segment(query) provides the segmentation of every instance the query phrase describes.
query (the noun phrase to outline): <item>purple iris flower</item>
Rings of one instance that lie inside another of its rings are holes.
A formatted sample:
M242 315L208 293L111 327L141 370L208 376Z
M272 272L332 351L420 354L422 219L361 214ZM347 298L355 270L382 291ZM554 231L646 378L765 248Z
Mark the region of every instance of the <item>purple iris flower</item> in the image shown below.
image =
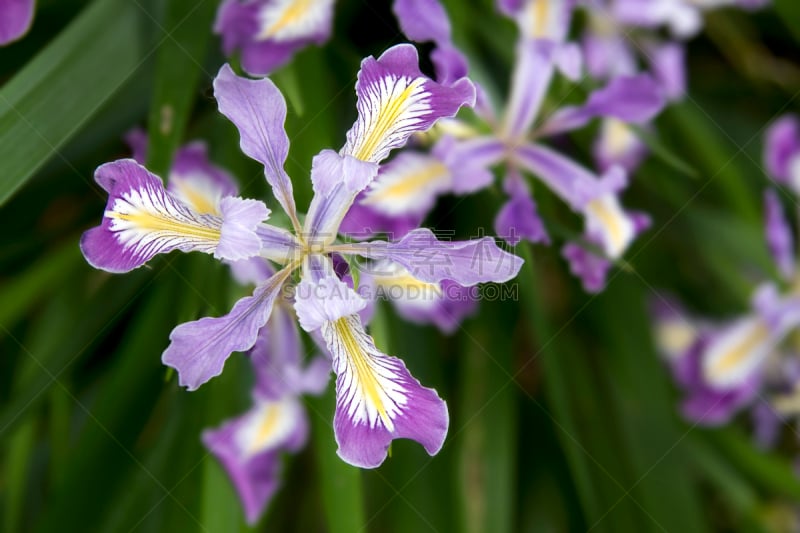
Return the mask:
M380 174L361 199L354 216L365 222L369 208L380 217L422 216L437 195L445 191L466 194L489 186L495 179L490 167L502 162L506 164L507 176L503 187L510 198L496 218L495 231L512 244L524 239L534 242L548 242L549 238L522 172L532 173L586 220L584 240L603 253L599 255L577 244L567 246L565 254L574 272L582 277L586 290L597 291L603 287L610 261L619 258L640 231L648 225L647 217L624 211L618 197L627 184L627 175L622 167L613 164L599 177L572 160L540 142L545 138L563 134L586 125L595 118L603 117L634 124L645 124L665 105L662 92L654 80L646 75L616 77L604 87L591 93L584 105L564 107L543 120L538 120L545 95L557 70L573 78L580 72L580 51L566 39L574 2L567 0L500 1L499 7L516 21L521 31L508 102L502 114L495 112L484 97L479 99L476 111L484 123L478 127L455 120L438 125L445 134L427 157L418 156L414 165L402 165L403 179L390 169ZM488 127L490 134L480 133Z
M173 250L206 252L228 262L259 256L280 265L276 272L258 284L252 295L239 300L227 315L182 324L173 331L162 361L178 371L180 384L193 390L221 372L230 352L252 350L286 282L299 270L300 281L295 288L295 312L302 329L320 334L331 357L336 380L337 405L333 423L341 458L354 465L371 469L382 463L393 438L409 438L420 442L431 455L442 447L449 421L446 405L434 390L423 387L410 374L401 360L382 353L365 331L359 314L368 303L336 275L331 257L335 254L396 263L422 282L438 283L448 279L465 287L488 281L504 282L516 276L523 260L505 252L490 238L458 242L440 240L428 229L417 228L398 241L345 242L339 239L340 224L356 197L374 181L379 165L393 149L403 146L412 134L429 129L439 118L453 116L461 106L474 103L474 85L466 77L447 85L434 82L420 73L415 47L398 44L378 58L365 58L356 84L358 116L341 151L323 150L313 159L311 177L314 194L303 222L295 206L291 180L283 168L290 144L283 128L286 112L285 100L270 79L254 80L239 77L225 64L213 83L220 110L239 130L242 152L263 164L266 179L292 225L292 232L264 222L270 211L259 201L223 195L215 212L201 213L162 186L161 180L131 159L100 166L95 178L110 194L101 226L86 232L80 245L90 264L115 273L139 267L155 255Z
M224 54L230 56L239 51L243 69L253 76L266 76L291 60L296 52L311 44L321 45L331 37L335 0L224 0L218 11L214 31L221 36ZM466 75L466 59L451 43L449 21L444 10L437 0L395 0L393 6L404 34L411 40L417 42L433 42L435 46L431 56L437 75L437 81L446 84L459 80Z
M8 44L19 39L28 32L33 21L35 0L0 0L0 46Z
M214 31L221 36L224 52L229 56L238 50L241 54L241 63L244 70L252 75L266 76L290 60L296 51L310 44L324 44L329 38L332 31L334 0L224 0L218 11Z

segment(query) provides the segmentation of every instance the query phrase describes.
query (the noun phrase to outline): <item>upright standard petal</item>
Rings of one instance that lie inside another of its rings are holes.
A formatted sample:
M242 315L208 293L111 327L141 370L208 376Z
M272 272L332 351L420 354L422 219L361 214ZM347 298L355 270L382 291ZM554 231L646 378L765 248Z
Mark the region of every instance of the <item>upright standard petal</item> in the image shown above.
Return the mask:
M340 153L366 161L379 162L386 158L392 149L402 146L413 133L428 130L439 118L454 116L461 106L475 104L475 88L469 80L461 79L448 86L439 84L425 77L419 70L417 50L411 45L401 44L390 48L377 59L370 57L363 61L356 86L358 118L347 135L347 141Z
M376 348L373 339L365 332L357 314L322 324L322 335L333 358L333 367L336 374L336 408L334 426L339 456L352 465L364 468L375 468L385 460L390 442L397 438L408 438L419 442L431 456L439 452L444 442L449 424L449 417L446 404L433 389L423 387L410 374L402 360L384 354Z
M195 390L205 382L221 373L225 362L232 352L249 350L256 342L259 330L269 319L275 299L279 296L283 283L291 273L291 268L285 268L272 276L263 284L257 287L252 296L240 299L228 314L217 318L206 317L199 320L182 324L175 328L170 335L170 344L161 357L165 365L175 368L178 373L180 385L185 386L190 390Z
M295 308L300 325L305 330L310 332L319 329L327 322L332 322L346 316L356 314L366 307L367 303L364 299L334 274L327 274L315 280L312 275L304 275L303 279L297 286L295 292Z
M592 147L593 156L600 170L605 172L615 165L623 167L626 171L631 172L637 168L647 154L647 146L626 123L615 118L604 118L601 124L600 132Z
M493 237L486 237L465 241L440 241L430 229L422 228L410 232L398 242L375 241L342 245L340 252L357 254L373 259L387 259L403 266L415 277L423 281L435 283L448 279L464 286L470 286L484 282L505 282L516 276L522 266L523 260L515 255L503 251L496 243Z
M569 28L571 14L574 7L574 0L524 0L520 1L499 1L501 11L515 19L523 37L529 39L547 40L557 43L564 42Z
M211 253L220 258L234 259L257 254L261 247L255 236L255 226L268 215L268 209L260 202L230 197L226 198L228 207L220 216L197 213L163 188L162 180L131 159L104 164L96 170L95 179L110 195L101 225L86 232L81 238L81 250L91 266L112 272L127 272L144 264L157 254L175 250ZM242 247L234 248L230 246L234 242L244 243ZM250 208L241 209L245 204Z
M0 0L0 46L7 44L18 39L27 33L32 23L34 12L34 0Z
M553 42L531 39L520 41L517 45L515 66L512 76L510 93L502 127L502 135L506 140L517 141L526 137L530 128L536 119L547 91L550 86L555 69L555 58L556 46Z
M289 150L289 140L284 128L286 113L286 104L278 88L268 79L252 80L236 76L230 66L226 64L220 70L214 81L214 93L218 103L220 112L231 120L237 128L241 136L240 147L245 154L264 165L265 176L280 204L295 225L295 229L299 230L291 180L284 170L284 164Z
M314 247L329 244L335 240L341 223L359 193L367 187L377 174L378 164L360 160L348 155L340 155L331 150L324 150L313 158L311 176L314 193L305 222L303 238Z
M768 189L765 193L765 236L770 251L781 275L787 280L791 279L796 270L794 239L777 193L772 189Z

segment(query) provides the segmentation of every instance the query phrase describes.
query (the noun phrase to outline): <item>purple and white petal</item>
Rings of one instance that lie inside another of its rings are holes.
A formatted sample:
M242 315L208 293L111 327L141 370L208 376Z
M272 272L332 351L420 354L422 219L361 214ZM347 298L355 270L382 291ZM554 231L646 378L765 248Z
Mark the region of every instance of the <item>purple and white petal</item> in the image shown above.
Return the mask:
M376 260L385 259L398 263L404 267L415 277L423 281L434 283L447 279L454 281L464 286L470 286L484 282L505 282L516 276L523 263L522 259L501 249L492 236L466 241L440 241L433 232L425 227L412 231L397 242L375 241L342 245L342 252L356 254Z
M596 117L611 117L627 123L643 124L655 117L663 108L665 103L661 87L648 75L616 77L606 86L592 93L583 106L563 108L552 116L541 128L541 134L553 135L580 128Z
M368 302L335 275L322 276L319 280L314 280L308 275L304 275L303 279L297 286L295 292L295 309L299 323L303 329L310 332L318 329L328 322L335 321L345 316L356 314L366 307Z
M388 163L382 166L376 179L370 183L360 203L373 208L375 211L391 217L407 215L424 215L432 208L438 195L452 188L453 177L448 167L437 157L419 152L406 151L399 154Z
M546 40L558 43L565 41L569 28L571 16L574 5L574 0L526 0L515 6L510 4L500 7L504 13L511 13L520 29L522 37L527 39Z
M800 122L795 115L786 115L777 120L768 128L765 138L765 150L764 155L765 165L771 177L780 183L789 184L795 192L800 191Z
M705 426L715 426L725 424L740 410L750 404L757 396L762 384L760 373L753 373L737 386L723 390L711 387L705 380L703 370L703 358L709 346L717 335L717 331L705 331L695 341L684 356L677 360L673 366L673 375L678 384L685 390L686 396L681 407L684 416L689 420Z
M177 151L167 182L167 188L175 196L199 213L220 214L219 205L222 198L238 195L238 187L230 174L223 169L212 164L208 157L206 144L202 142L193 142L183 147Z
M602 120L599 134L593 145L593 155L598 167L602 172L606 172L613 166L618 165L630 172L636 169L649 152L647 146L626 123L615 118L606 118Z
M788 281L794 274L796 269L794 239L776 190L768 189L765 193L765 235L769 250L781 275Z
M178 373L180 385L194 391L201 385L221 373L225 362L232 352L248 350L254 346L257 340L259 331L268 321L276 298L280 295L282 286L292 272L287 268L275 274L264 283L256 288L253 295L240 299L228 314L217 318L206 317L199 320L182 324L175 328L170 335L170 344L161 357L165 365L175 368Z
M357 198L340 225L339 234L346 236L348 240L354 240L359 241L372 238L377 234L385 234L389 240L400 239L409 232L421 226L424 217L419 214L410 214L395 216L388 216L379 212L372 207L361 203L365 196L362 192Z
M27 33L32 23L34 14L34 0L0 0L0 46L4 45L17 40Z
M359 193L365 189L378 173L378 164L358 159L348 155L340 155L331 150L324 150L313 158L311 176L314 193L304 225L304 238L313 245L327 245L335 240L341 223Z
M361 274L359 291L366 286L373 298L389 300L400 316L411 322L421 324L433 324L446 334L453 334L464 319L477 311L477 292L474 287L464 287L447 279L437 283L425 282L414 277L400 265L386 261L380 261Z
M262 243L255 229L269 216L269 210L261 201L228 196L221 199L219 206L222 222L219 241L214 253L215 257L232 261L236 261L257 255L261 251Z
M555 55L555 62L559 72L571 81L575 82L580 79L583 69L583 55L580 46L575 43L566 43L558 48Z
M281 264L287 264L299 260L302 256L303 245L290 231L267 224L261 224L256 227L255 231L261 243L260 255L263 257Z
M347 135L347 141L340 153L366 161L379 162L386 158L392 149L403 146L413 133L426 131L440 118L454 116L460 107L473 105L475 100L475 88L468 79L461 79L446 87L427 78L419 71L417 50L412 46L404 43L388 49L377 60L372 57L364 59L356 83L358 118Z
M278 451L264 453L251 457L245 456L240 450L236 438L237 430L241 424L238 418L227 422L217 429L208 429L203 432L202 437L203 444L220 462L228 475L236 491L243 508L247 523L254 526L266 510L270 501L279 487L281 470L280 455Z
M130 158L105 164L96 169L95 180L110 194L101 225L86 232L81 239L81 249L90 265L114 273L126 272L143 265L157 254L175 250L206 252L220 258L233 258L241 253L251 255L258 253L260 242L229 256L227 243L244 234L253 234L258 216L267 214L266 207L259 202L254 211L242 211L234 207L245 200L230 198L231 208L221 216L197 213L165 190L161 180Z
M252 80L236 76L230 66L226 64L220 70L214 81L214 93L219 105L219 111L234 123L241 135L240 146L245 154L264 165L265 176L276 198L292 221L296 228L300 228L296 215L296 210L291 180L283 168L289 150L289 141L283 125L286 117L286 106L283 96L270 79Z
M517 172L511 171L504 182L504 190L509 195L509 199L502 207L498 213L494 223L495 233L510 245L515 247L523 238L532 243L539 243L550 244L550 239L543 222L538 214L535 203L528 186L521 175Z
M300 2L289 0L226 0L220 7L213 30L222 37L224 52L230 56L238 49L241 53L241 63L245 71L254 76L266 76L290 60L298 50L312 43L321 44L329 39L332 27L334 0L311 0Z
M517 164L533 174L544 183L576 212L583 212L588 203L604 194L621 190L626 184L626 177L624 172L620 167L611 168L604 178L600 178L572 160L556 151L543 145L527 144L515 150L514 159Z
M402 360L384 354L376 348L373 339L365 332L357 314L322 324L322 334L333 359L333 367L336 374L336 408L334 426L339 456L348 463L363 468L375 468L385 460L390 442L397 438L407 438L419 442L430 455L436 455L443 445L450 422L446 404L433 389L423 387L410 374Z
M521 139L527 136L528 132L538 115L547 90L550 86L555 69L555 54L557 50L557 45L549 41L527 39L518 42L516 52L516 60L511 82L511 88L507 106L504 115L502 129L503 137L507 139Z

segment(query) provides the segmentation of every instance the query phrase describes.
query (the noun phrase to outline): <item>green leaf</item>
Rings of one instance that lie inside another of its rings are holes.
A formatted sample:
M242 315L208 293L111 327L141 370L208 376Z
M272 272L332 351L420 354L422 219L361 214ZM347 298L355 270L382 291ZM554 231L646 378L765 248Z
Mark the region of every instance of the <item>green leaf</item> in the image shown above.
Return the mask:
M182 140L197 91L198 80L203 72L209 78L212 74L204 71L203 63L211 34L211 28L218 3L209 1L199 2L195 0L167 0L163 21L156 23L160 30L156 36L162 40L157 57L154 93L149 116L148 168L158 175L167 176L174 154Z
M0 90L0 206L4 203L50 159L58 156L65 143L77 135L81 129L126 82L143 62L142 48L137 28L140 12L135 2L124 0L96 0L40 53Z
M329 387L324 396L308 399L312 431L312 440L318 468L318 482L320 483L326 524L330 533L350 533L361 530L366 525L362 486L361 471L341 460L336 453L336 444L334 436L332 418L335 403L333 387Z
M491 531L500 533L514 531L517 459L517 384L513 379L514 370L513 365L514 353L510 334L497 334L514 321L507 313L508 309L494 302L482 302L482 318L462 340L464 346L460 352L460 378L459 419L455 426L463 428L459 435L460 513L462 531L471 532Z
M66 244L52 253L45 255L19 275L0 287L0 300L3 304L0 308L0 324L5 328L10 328L33 306L45 296L52 293L54 288L66 278L70 277L83 262L76 239L69 239Z

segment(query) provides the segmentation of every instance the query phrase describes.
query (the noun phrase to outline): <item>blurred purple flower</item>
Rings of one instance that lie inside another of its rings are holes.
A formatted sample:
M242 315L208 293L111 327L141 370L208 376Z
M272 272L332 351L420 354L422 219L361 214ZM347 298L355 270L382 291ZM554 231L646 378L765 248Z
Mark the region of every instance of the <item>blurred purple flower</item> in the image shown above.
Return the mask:
M35 0L0 0L0 46L8 44L19 39L27 33L32 23L34 14Z

